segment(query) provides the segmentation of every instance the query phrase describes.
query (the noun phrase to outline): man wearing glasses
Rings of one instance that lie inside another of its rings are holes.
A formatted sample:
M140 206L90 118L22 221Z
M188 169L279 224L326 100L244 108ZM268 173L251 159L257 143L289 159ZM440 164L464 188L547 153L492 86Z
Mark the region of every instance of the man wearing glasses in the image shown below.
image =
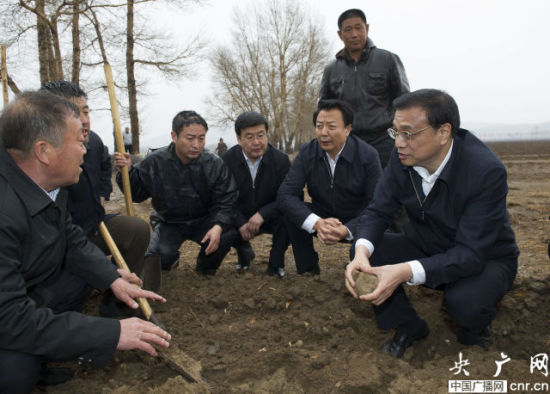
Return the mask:
M238 116L235 122L235 128L238 144L230 149L221 156L232 174L237 184L239 195L236 205L236 213L235 224L239 233L233 244L237 251L238 257L237 271L242 272L248 270L251 262L255 255L249 241L256 236L262 233L273 234L272 243L267 270L268 275L276 275L280 278L285 277L284 264L284 255L289 243L287 232L282 216L276 205L276 197L279 187L288 171L290 164L288 156L268 143L268 123L264 116L256 112L244 112Z
M320 102L313 116L313 121L316 131L316 139L302 146L288 174L280 188L277 199L279 205L289 222L288 227L298 274L308 273L315 275L320 273L318 254L314 251L312 235L316 233L320 241L328 245L335 244L341 241L351 241L354 237L354 228L359 216L369 203L373 195L375 186L381 174L381 168L377 152L374 148L358 138L350 134L354 116L350 105L341 100L326 100ZM306 185L312 203L304 202L300 195Z
M426 322L417 315L401 284L426 286L443 291L446 310L458 326L457 341L466 345L478 345L486 349L490 344L490 325L496 314L496 305L511 287L517 271L518 249L509 223L506 205L507 184L505 167L490 149L468 131L461 128L458 108L453 98L445 92L432 89L424 89L398 97L393 103L395 110L393 125L387 132L395 141L395 147L387 167L376 189L372 202L361 216L356 235L355 257L346 268L346 286L353 296L372 303L379 327L383 329L397 328L395 335L382 345L382 351L399 358L412 343L427 336L429 332ZM377 275L379 283L371 294L356 294L353 271L361 271ZM403 234L383 232L402 203L410 219Z
M367 23L365 14L359 9L348 9L338 17L338 35L345 47L336 54L336 59L327 65L324 72L320 90L320 100L329 99L338 99L346 101L352 106L355 116L352 133L370 144L378 151L382 167L386 166L393 148L393 143L386 133L386 129L391 125L391 106L393 99L409 91L409 85L402 62L398 56L388 51L376 47L373 42L368 36L369 27Z

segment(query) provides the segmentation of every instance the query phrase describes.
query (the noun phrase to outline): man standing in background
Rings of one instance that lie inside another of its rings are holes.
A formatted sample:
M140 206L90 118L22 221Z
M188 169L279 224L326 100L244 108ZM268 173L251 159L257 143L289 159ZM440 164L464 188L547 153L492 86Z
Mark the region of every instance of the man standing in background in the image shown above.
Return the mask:
M397 97L409 91L409 86L403 65L398 56L388 51L377 48L368 36L369 26L366 21L366 15L360 9L349 9L341 14L338 20L338 34L345 47L336 54L336 59L326 66L323 76L320 92L320 100L331 99L339 99L347 102L352 106L354 113L354 120L351 132L371 145L378 151L382 167L386 166L393 147L393 142L387 134L386 129L392 125L392 101Z
M126 127L125 129L125 133L123 133L123 140L125 152L132 154L133 153L132 150L133 145L132 140L132 136L130 133L129 127Z

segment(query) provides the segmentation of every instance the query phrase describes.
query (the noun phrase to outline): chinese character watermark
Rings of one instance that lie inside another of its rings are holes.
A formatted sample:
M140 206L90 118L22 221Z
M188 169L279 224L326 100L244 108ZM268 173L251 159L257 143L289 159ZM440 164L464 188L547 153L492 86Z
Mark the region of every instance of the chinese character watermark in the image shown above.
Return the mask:
M546 353L540 353L534 356L531 356L530 369L530 373L532 374L535 369L539 370L544 376L548 377L548 354Z
M449 369L450 371L457 370L454 374L455 375L460 374L458 373L464 372L465 375L468 376L470 375L468 371L466 369L462 369L466 366L470 365L468 359L462 360L462 352L459 352L459 361L454 363L455 365L454 367Z
M499 361L495 360L496 366L497 364L497 369L493 377L497 377L500 375L501 371L502 365L512 360L508 357L505 353L501 352L501 356L502 360Z

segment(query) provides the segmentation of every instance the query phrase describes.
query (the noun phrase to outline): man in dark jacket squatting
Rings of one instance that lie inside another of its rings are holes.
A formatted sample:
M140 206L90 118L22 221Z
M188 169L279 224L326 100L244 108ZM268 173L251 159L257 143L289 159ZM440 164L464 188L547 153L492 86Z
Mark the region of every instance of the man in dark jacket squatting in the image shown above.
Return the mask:
M233 210L238 194L236 185L222 159L215 155L204 150L206 134L208 127L206 121L194 111L181 111L173 118L171 136L173 141L169 146L156 150L136 165L132 165L129 154L115 153L115 164L119 168L125 165L129 167L130 184L134 201L139 202L151 197L154 210L151 214L151 222L153 231L146 255L160 255L162 268L167 271L179 265L179 249L183 241L189 239L201 245L196 267L198 274L214 275L237 235L233 223L234 215ZM121 178L119 173L116 180L121 186Z
M281 278L285 276L284 265L284 255L289 243L287 232L283 217L276 204L276 197L278 189L289 169L290 163L288 156L268 143L268 123L264 116L256 112L244 112L238 116L235 122L235 128L238 144L233 147L221 156L233 175L239 191L239 197L237 202L235 224L239 234L232 245L237 249L238 258L237 271L247 271L251 261L255 256L249 241L257 235L263 233L273 234L270 254L267 270L268 275L277 275Z
M170 335L151 323L135 318L119 320L88 316L78 313L93 287L102 291L110 288L116 297L135 309L139 305L132 299L142 297L165 302L164 298L152 292L143 290L130 282L139 283L137 276L115 268L98 248L87 240L81 229L73 224L67 208L67 191L60 188L77 182L82 171L80 167L85 150L78 107L66 100L46 92L22 93L4 110L0 120L0 393L30 392L36 384L60 383L59 378L43 365L45 361L78 359L98 367L105 366L116 350L140 349L156 356L153 344L167 347Z

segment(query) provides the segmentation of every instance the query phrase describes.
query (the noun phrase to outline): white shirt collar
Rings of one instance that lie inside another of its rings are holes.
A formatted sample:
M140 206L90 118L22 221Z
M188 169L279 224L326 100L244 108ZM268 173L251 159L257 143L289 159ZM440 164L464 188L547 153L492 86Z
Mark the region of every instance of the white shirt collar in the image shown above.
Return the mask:
M441 173L445 167L451 156L453 145L455 141L451 140L451 144L449 149L444 159L437 169L433 174L429 174L428 170L426 168L419 166L413 166L413 169L419 174L422 179L422 185L424 193L427 196L431 190L435 182L439 177Z

